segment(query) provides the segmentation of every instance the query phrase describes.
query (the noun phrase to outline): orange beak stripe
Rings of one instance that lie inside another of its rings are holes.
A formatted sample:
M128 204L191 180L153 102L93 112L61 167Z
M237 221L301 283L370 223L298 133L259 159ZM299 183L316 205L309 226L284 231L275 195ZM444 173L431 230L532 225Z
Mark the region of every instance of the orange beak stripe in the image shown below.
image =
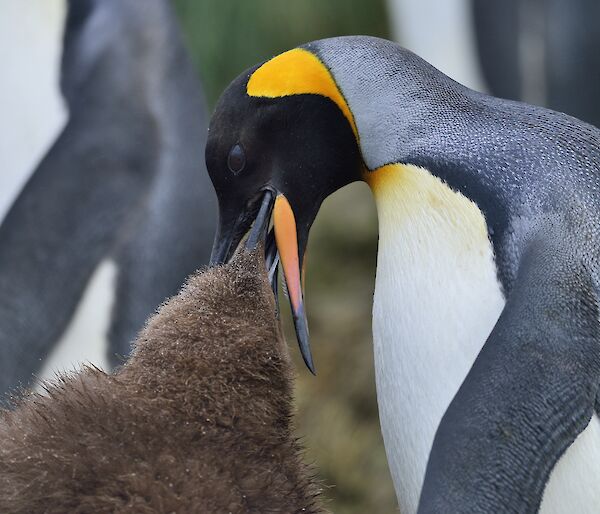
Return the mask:
M297 314L302 304L302 294L296 225L294 213L288 201L284 195L280 194L276 198L273 212L274 230L276 242L293 310Z

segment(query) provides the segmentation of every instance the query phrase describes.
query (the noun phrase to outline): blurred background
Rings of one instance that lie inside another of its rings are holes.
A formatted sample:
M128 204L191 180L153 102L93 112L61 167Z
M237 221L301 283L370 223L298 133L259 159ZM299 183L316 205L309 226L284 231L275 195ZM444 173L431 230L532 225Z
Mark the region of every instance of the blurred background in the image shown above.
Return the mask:
M600 58L599 1L590 0L305 0L301 2L172 0L105 0L0 0L0 60L5 68L0 86L0 220L0 385L3 393L17 386L34 386L33 374L43 378L87 360L107 369L126 358L129 340L160 301L175 292L187 274L207 261L216 210L203 162L203 147L208 117L222 89L243 70L278 53L310 40L346 34L366 34L397 40L458 81L479 90L564 111L597 125L600 121ZM379 431L371 342L371 306L375 274L377 235L376 213L367 186L354 183L327 200L312 231L307 260L306 302L318 377L311 377L300 361L289 319L285 320L290 347L298 368L297 431L322 480L328 509L338 513L391 512L398 510Z

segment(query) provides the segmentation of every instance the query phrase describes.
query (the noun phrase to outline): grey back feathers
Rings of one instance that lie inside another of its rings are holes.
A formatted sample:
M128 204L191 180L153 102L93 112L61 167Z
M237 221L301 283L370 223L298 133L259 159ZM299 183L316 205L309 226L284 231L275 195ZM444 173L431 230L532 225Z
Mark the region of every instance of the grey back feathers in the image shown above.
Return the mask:
M307 48L317 54L330 70L353 114L359 135L360 147L365 164L371 171L388 163L402 162L403 156L398 154L423 132L430 129L429 117L436 119L438 112L428 112L432 107L438 111L445 108L445 96L455 94L453 90L465 88L447 78L426 62L411 52L390 41L371 37L351 36L323 40L308 44Z
M209 259L216 208L204 165L206 114L201 91L170 6L166 0L152 0L141 3L131 0L74 0L69 3L62 64L61 88L69 109L68 123L13 205L0 229L0 393L20 383L26 386L66 326L94 269L104 257L116 259L118 267L117 293L110 332L110 356L113 364L129 352L129 344L149 314L167 297L175 292L188 274Z
M139 336L130 360L112 376L89 368L47 386L47 396L32 395L23 399L15 411L5 411L0 419L0 510L6 514L82 512L224 512L247 513L284 512L322 512L317 501L318 489L301 457L292 429L292 365L275 316L275 304L265 271L263 252L243 253L227 265L192 276L179 294L163 305Z
M473 91L448 78L419 57L391 42L375 38L355 36L322 40L308 45L330 69L353 113L358 128L361 152L369 170L390 163L406 163L422 166L478 205L485 215L496 256L500 279L505 289L510 290L519 262L519 240L538 219L549 215L568 216L571 227L578 232L584 226L593 241L600 241L596 221L600 208L600 130L570 116L543 108L492 97Z

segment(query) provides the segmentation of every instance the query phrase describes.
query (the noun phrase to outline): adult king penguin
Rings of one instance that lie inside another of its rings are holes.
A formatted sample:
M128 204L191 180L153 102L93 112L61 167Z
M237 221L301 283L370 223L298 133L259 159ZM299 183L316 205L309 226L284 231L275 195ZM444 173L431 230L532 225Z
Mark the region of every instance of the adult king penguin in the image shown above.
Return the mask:
M110 365L120 364L146 319L167 298L177 291L187 276L208 259L216 221L214 196L202 164L207 119L202 91L169 0L69 0L66 18L60 80L61 92L69 111L67 124L27 182L0 225L0 406L6 392L20 384L26 387L45 359L63 345L66 326L78 316L84 294L95 286L108 294L110 305L93 304L94 319L107 317L106 352ZM97 283L95 276L109 262L115 279ZM94 338L94 330L86 323L86 339Z
M211 262L226 262L255 217L261 224L272 211L274 227L267 240L267 260L277 263L277 250L289 291L297 334L306 363L312 369L302 291L302 263L310 227L324 198L348 183L362 179L370 185L377 204L380 231L373 322L377 390L383 436L401 512L535 512L595 512L600 509L600 427L596 413L600 370L600 329L598 321L600 177L600 131L567 115L474 92L451 80L417 56L388 41L367 37L341 37L313 42L280 55L240 75L222 95L211 122L206 154L208 168L219 199L220 219Z

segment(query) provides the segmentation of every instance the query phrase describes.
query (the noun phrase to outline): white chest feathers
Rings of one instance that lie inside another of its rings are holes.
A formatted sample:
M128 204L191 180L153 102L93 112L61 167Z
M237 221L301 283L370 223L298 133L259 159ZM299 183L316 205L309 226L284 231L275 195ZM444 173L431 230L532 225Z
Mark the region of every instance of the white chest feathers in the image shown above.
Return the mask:
M374 346L378 400L382 431L390 468L402 514L415 513L433 438L442 416L460 386L498 318L505 303L497 278L492 246L488 238L484 217L475 204L449 188L424 169L406 165L388 165L372 173L368 179L377 203L380 234L373 318ZM555 466L545 491L541 511L546 514L577 512L600 512L600 423L596 414L589 425Z
M0 87L0 97L2 104L2 115L0 119L0 155L2 159L2 170L0 174L0 221L31 174L66 123L67 114L59 88L64 23L67 7L67 0L1 0L0 5L0 47L6 50L0 55L0 65L3 71Z
M429 454L437 427L448 405L458 389L499 316L504 305L484 218L474 203L452 190L423 169L405 165L390 165L375 171L369 182L376 199L380 230L373 318L374 348L379 409L383 435L391 473L402 513L415 512Z

